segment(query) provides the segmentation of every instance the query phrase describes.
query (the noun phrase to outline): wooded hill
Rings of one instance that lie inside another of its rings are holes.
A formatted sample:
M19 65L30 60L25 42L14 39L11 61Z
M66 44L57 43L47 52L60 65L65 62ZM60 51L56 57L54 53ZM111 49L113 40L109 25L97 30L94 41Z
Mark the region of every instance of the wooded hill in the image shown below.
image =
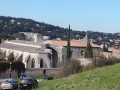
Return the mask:
M51 25L43 22L38 22L31 19L21 18L12 17L0 16L0 38L9 39L15 39L15 38L20 36L21 35L17 33L20 32L37 32L41 33L45 36L50 36L52 40L53 39L60 38L62 40L66 40L67 38L67 34L68 30L67 28L63 28L58 26ZM99 44L103 43L103 41L104 41L108 42L111 38L111 40L119 39L120 37L120 33L116 33L112 34L113 33L109 33L97 32L89 31L88 30L90 39L92 39ZM84 31L80 31L72 30L72 39L78 39L76 40L83 38L86 34L86 32Z

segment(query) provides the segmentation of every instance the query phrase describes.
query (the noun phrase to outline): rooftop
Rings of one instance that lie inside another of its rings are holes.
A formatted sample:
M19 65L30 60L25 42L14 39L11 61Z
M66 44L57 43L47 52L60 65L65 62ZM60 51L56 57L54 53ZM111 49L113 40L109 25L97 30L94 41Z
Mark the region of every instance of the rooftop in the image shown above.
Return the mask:
M19 40L9 40L11 41L6 41L6 43L13 43L20 44L33 45L38 46L43 45L43 42L35 42L31 41Z
M70 44L71 42L71 46L76 47L86 47L87 46L87 42L79 40L71 40ZM67 41L53 40L48 40L44 42L47 43L48 43L59 46L67 46ZM97 48L101 47L95 44L91 43L92 47Z
M43 44L29 41L15 40L10 40L12 41L7 41L1 44L0 43L0 48L4 48L9 49L20 51L34 53L45 53L45 52L41 47L40 45L44 45Z

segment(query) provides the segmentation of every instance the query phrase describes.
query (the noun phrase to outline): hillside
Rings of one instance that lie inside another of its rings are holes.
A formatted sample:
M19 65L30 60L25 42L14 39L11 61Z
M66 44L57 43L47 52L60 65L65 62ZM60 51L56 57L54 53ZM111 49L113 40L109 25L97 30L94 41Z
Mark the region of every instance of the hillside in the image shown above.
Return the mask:
M43 83L39 83L40 88L37 90L120 90L120 64L116 64L116 65L105 67L100 68L92 70L78 74L69 76L69 77L62 79L55 80L42 82Z
M15 35L19 33L17 32L35 32L42 33L44 35L48 36L50 35L52 39L60 37L63 37L64 40L63 33L65 36L66 32L65 34L66 29L56 26L44 23L45 22L38 22L31 19L21 18L10 17L0 16L0 36L1 38L10 39L14 39L19 35Z
M31 19L21 18L12 17L0 16L0 38L9 39L13 39L21 37L22 37L24 36L18 33L21 32L37 32L43 34L45 36L50 36L52 40L53 39L60 38L62 40L67 40L67 35L68 29L66 28L61 27L53 25L52 25L42 22L35 21ZM96 32L98 31L92 32L94 31L88 31L89 33L89 37L94 43L99 44L103 44L101 43L106 42L106 44L110 45L114 45L115 40L119 40L120 36L120 33L113 33L115 34L110 33ZM87 34L85 33L87 32L83 31L72 30L72 33L71 38L74 39L79 40L77 39L81 39ZM23 37L22 39L24 39ZM71 26L72 28L72 25Z

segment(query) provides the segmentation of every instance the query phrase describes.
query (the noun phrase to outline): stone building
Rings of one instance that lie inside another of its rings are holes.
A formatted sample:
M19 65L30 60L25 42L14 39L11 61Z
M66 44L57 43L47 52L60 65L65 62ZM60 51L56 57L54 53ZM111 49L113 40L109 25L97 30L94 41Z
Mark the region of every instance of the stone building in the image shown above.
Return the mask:
M56 62L54 62L56 66L62 66L62 65L64 62L66 57L67 45L67 41L55 40L48 40L43 42L48 46L49 49L55 49L51 51L54 51L51 56L52 56L52 60L54 61ZM82 40L72 40L70 41L71 45L72 54L71 58L80 60L81 59L83 63L83 60L86 60L82 58L84 58L84 54L87 44L87 42ZM101 49L100 48L98 45L91 43L91 47L92 46L94 51ZM56 55L55 53L56 51Z
M62 66L65 60L66 53L67 41L55 40L48 40L44 41L43 38L44 37L40 34L35 33L21 32L26 36L27 40L15 40L5 41L4 43L0 44L0 49L1 51L0 58L7 59L7 57L11 54L9 53L13 53L16 61L20 60L21 61L25 64L25 68L57 68ZM84 57L84 53L87 43L86 41L80 40L71 40L72 58L78 59L76 58L82 58ZM94 50L95 49L99 49L99 46L96 45L92 43L91 44Z

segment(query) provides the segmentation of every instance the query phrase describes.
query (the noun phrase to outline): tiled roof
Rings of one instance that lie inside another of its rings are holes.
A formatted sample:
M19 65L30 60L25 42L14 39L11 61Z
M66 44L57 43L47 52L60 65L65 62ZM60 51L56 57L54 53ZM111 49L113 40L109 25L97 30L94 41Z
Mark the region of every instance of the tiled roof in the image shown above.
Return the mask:
M87 42L79 40L71 40L70 44L71 42L71 46L76 47L86 47L87 46ZM59 46L67 46L67 41L53 40L48 40L44 42L47 43L48 43ZM101 47L95 44L91 43L92 47L100 48L98 47Z

